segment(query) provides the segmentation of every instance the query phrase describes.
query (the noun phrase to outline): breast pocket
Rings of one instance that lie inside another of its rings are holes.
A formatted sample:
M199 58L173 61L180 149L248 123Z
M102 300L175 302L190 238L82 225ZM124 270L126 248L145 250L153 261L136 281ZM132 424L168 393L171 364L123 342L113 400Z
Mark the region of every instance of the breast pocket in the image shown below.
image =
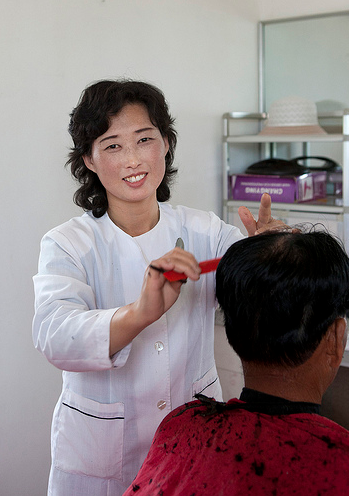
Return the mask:
M124 437L124 403L102 404L83 397L67 389L63 394L57 420L56 445L53 453L55 466L66 472L104 478L122 479L122 461Z
M199 393L203 394L208 397L212 397L218 401L222 401L222 391L217 371L214 365L202 378L194 382L192 389L193 397Z

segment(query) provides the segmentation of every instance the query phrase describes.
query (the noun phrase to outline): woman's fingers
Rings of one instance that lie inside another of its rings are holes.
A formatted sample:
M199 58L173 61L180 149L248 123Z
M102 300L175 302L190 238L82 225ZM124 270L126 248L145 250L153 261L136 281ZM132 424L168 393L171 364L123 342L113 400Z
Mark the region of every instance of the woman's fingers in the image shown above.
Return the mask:
M200 276L201 270L199 265L194 256L190 253L180 248L175 248L169 252L162 257L158 259L151 262L150 268L158 272L163 272L173 270L180 273L184 273L188 277L193 280L198 280Z

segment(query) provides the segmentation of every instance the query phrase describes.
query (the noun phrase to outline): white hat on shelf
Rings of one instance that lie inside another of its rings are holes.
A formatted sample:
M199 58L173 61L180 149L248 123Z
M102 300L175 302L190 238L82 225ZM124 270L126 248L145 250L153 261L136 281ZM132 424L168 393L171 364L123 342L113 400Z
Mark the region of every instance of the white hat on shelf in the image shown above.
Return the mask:
M327 134L325 130L319 125L317 114L317 109L315 103L304 98L296 96L290 96L274 101L269 107L268 118L264 127L259 134L266 135L271 135L290 134L294 135L315 134Z

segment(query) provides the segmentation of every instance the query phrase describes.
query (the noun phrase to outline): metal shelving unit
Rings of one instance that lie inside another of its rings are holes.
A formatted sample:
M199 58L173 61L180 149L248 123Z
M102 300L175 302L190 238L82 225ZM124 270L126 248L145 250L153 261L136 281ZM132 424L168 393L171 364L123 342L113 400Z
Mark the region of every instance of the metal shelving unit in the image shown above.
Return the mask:
M349 109L343 112L319 115L319 119L323 118L340 117L342 121L342 134L308 135L264 135L254 134L232 135L229 131L229 121L256 121L260 123L267 118L267 113L256 113L234 112L223 114L223 125L224 129L223 138L223 218L228 221L228 212L235 209L241 205L241 201L235 201L229 198L229 176L237 170L237 165L234 161L234 145L244 144L259 145L258 160L276 155L275 149L276 145L288 143L301 143L303 155L309 155L309 146L313 143L338 143L342 148L343 192L341 204L336 204L334 199L327 199L326 202L319 200L314 202L298 203L273 203L273 211L276 215L278 210L303 213L305 217L308 212L340 215L343 216L343 241L349 253ZM258 206L258 202L243 202L248 207Z
M338 226L338 231L349 254L349 109L342 112L336 112L318 115L319 120L324 119L336 119L340 121L341 133L331 133L320 135L258 135L262 123L268 117L266 113L231 112L223 114L223 217L226 222L230 221L231 214L236 215L239 206L244 205L251 209L258 209L259 203L250 201L235 201L229 197L229 177L235 173L242 173L241 166L249 146L254 146L256 161L277 156L277 148L286 144L293 144L298 143L302 150L302 155L308 156L312 144L319 143L337 144L341 147L343 179L342 197L339 201L332 198L303 203L273 203L272 207L273 215L278 218L285 219L292 215L303 219L306 223L311 218L312 223L319 215L319 221L324 216L332 218L334 223ZM246 128L252 122L254 127L254 134L243 134L231 133L230 128L232 123L237 127ZM349 367L349 342L341 365ZM239 153L234 153L234 147L242 147ZM245 162L246 166L251 165Z

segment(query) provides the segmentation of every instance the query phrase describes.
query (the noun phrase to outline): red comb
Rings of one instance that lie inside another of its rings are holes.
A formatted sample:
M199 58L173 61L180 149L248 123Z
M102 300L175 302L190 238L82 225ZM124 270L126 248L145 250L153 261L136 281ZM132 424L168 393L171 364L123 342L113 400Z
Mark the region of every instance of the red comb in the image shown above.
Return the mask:
M222 258L217 258L209 260L198 263L201 269L201 274L211 272L216 270L221 259ZM171 270L172 271L168 271L164 272L164 276L171 282L181 280L186 280L187 276L183 273L179 273L175 271Z

